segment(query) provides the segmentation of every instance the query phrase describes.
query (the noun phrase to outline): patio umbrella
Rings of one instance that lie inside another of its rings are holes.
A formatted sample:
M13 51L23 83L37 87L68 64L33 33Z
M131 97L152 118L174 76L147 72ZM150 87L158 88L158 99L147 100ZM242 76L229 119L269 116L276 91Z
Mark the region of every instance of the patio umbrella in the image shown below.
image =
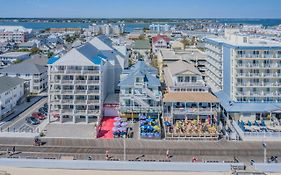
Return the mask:
M155 121L151 118L145 120L148 122L150 122Z
M154 133L155 138L156 137L160 137L160 133L159 132L155 132L157 133Z
M147 128L149 130L154 130L154 128L150 125L148 125Z
M141 115L140 114L139 119L144 120L147 118L145 115Z
M114 126L120 126L121 123L119 122L114 122Z
M113 127L112 130L114 132L118 131L118 128L117 127Z
M142 127L141 125L141 129L147 129L147 125L143 125Z
M157 125L156 124L153 128L158 131L159 129L160 131L160 127Z
M171 123L167 121L166 121L163 123L167 126L171 126Z
M121 119L121 117L116 117L115 116L114 121L120 121Z
M122 121L121 126L123 126L123 127L128 125L128 123L127 122L123 122Z
M122 127L118 129L121 131L126 131L128 129L126 127Z

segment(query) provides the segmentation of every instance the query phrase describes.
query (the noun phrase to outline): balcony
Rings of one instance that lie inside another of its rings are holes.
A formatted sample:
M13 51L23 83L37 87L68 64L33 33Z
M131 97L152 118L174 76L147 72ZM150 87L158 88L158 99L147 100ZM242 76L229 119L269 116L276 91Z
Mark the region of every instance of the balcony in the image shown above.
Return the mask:
M62 74L65 73L65 70L51 70L50 73Z
M100 104L100 100L87 100L87 104Z
M73 84L74 81L72 80L61 80L61 84Z
M62 91L59 89L50 89L50 93L60 93Z
M88 116L89 114L92 115L97 115L101 112L98 110L88 110L87 112Z
M61 83L61 80L57 79L55 80L50 80L50 83Z
M98 80L89 80L88 79L87 84L99 84L100 81Z
M88 82L85 80L75 80L75 84L86 84Z
M79 99L75 100L75 104L86 104L86 100L82 100Z
M73 94L73 90L66 89L62 89L61 92L61 94Z
M100 73L99 70L83 70L83 74L99 74Z
M61 112L63 114L73 114L73 109L62 109Z
M87 90L75 90L75 92L73 93L78 94L87 94Z
M197 114L210 114L214 113L214 110L211 108L200 108L194 107L192 108L173 108L173 113L178 114L194 113Z
M66 72L64 73L69 74L82 74L82 70L66 70Z
M90 94L100 94L100 91L98 90L88 90L87 93Z
M73 99L62 99L61 103L62 101L62 103L73 104Z
M51 103L61 103L61 99L51 99Z
M75 110L75 112L74 110L75 114L86 115L87 114L87 110Z

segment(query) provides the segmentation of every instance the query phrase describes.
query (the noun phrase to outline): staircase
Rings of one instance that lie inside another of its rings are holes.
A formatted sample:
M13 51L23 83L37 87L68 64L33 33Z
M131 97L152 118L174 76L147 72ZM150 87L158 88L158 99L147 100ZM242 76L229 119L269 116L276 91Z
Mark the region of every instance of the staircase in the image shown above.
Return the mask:
M140 98L136 96L133 97L133 98L135 102L136 102L141 106L145 108L149 108L151 106L145 102Z
M144 87L144 90L148 96L152 98L152 99L156 101L160 101L160 100L159 96L156 96L155 93L146 87Z

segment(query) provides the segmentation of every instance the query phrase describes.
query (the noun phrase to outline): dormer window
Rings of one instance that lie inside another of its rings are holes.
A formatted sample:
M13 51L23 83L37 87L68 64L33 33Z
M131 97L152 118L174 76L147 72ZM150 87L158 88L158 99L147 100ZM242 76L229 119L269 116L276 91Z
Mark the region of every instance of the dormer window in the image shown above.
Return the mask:
M138 83L142 82L141 78L142 79L143 78L137 77L136 76L135 82Z

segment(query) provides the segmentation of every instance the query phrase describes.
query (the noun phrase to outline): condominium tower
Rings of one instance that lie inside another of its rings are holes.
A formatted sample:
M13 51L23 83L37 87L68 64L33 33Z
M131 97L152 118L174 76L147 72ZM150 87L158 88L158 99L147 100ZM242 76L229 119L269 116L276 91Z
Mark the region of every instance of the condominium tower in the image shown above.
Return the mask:
M225 37L209 38L204 39L206 42L207 66L206 78L207 84L211 86L212 90L219 98L223 108L226 112L234 114L236 119L241 115L247 116L264 115L267 113L271 113L281 108L281 43L270 40L252 37L241 34L238 30L232 29L225 29Z

